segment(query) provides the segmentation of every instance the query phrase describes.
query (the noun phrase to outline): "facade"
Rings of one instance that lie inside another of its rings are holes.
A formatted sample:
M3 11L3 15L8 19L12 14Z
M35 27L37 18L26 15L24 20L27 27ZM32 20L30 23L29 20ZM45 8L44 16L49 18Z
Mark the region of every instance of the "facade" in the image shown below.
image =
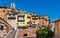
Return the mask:
M39 17L39 22L40 26L46 26L50 25L50 19L47 15L43 15Z
M50 24L50 18L46 15L39 16L35 13L28 13L24 10L21 10L19 11L15 9L15 4L13 2L11 5L11 8L3 7L4 8L0 7L1 12L0 10L0 16L1 14L0 18L4 19L14 28L17 26L33 26L31 27L43 26L43 25L46 26ZM3 11L2 12L2 10L3 10Z
M54 22L55 24L55 36L60 36L60 19L59 19Z
M30 17L32 17L31 14L32 13L27 13L27 26L31 26L32 22L31 23L32 18Z
M52 31L54 32L55 24L54 22L50 22L50 26Z
M0 18L5 19L6 21L7 15L8 14L6 14L8 10L12 10L10 8L6 7L0 7Z
M36 38L36 33L37 29L36 28L33 28L29 29L23 29L25 30L20 29L18 30L16 38Z
M17 16L17 22L18 26L27 26L27 16L26 11L21 11L21 9Z
M31 26L35 27L40 26L45 26L50 25L50 18L46 15L39 16L35 13L27 13L24 11L20 11L17 15L17 20L18 24L17 22L18 26L22 26L20 25L25 26Z
M8 24L9 23L4 20L5 19L0 18L0 37L2 38L6 36L7 36L7 35L11 30L12 27Z
M17 27L17 12L14 10L10 10L12 11L8 11L7 16L7 21L12 27L13 28Z
M37 19L39 19L37 14L36 13L32 13L32 18L31 16L32 20L31 18L32 26L33 27L37 27L39 22L39 20Z

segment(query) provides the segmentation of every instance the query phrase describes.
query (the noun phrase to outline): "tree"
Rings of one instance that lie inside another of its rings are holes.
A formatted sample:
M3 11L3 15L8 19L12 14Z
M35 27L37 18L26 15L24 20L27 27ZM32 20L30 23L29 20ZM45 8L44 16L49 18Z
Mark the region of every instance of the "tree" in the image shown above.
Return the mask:
M40 29L36 32L37 38L52 38L54 36L54 32L52 32L48 26L46 28L42 29Z

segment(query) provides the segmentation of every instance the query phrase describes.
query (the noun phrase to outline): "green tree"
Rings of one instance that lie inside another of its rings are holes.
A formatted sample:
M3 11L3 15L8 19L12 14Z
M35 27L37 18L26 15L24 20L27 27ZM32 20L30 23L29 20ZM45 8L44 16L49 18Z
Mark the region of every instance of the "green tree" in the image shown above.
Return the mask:
M52 38L54 36L54 32L51 31L48 25L46 28L42 29L40 29L36 32L37 38Z

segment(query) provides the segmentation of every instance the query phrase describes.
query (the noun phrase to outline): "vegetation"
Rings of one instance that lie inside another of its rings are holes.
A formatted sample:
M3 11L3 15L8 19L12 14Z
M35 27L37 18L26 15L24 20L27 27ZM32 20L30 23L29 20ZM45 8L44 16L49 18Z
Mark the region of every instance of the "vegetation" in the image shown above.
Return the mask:
M18 29L27 29L29 27L25 26L17 26Z
M54 32L50 30L50 27L48 25L46 28L42 29L40 29L36 32L37 38L52 38L54 36Z

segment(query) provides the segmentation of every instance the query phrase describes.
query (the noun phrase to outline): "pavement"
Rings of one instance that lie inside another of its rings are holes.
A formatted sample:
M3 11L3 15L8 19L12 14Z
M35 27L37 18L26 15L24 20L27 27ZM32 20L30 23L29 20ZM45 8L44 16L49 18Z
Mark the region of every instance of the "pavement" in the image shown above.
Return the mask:
M18 30L14 30L5 38L15 38L16 32Z

